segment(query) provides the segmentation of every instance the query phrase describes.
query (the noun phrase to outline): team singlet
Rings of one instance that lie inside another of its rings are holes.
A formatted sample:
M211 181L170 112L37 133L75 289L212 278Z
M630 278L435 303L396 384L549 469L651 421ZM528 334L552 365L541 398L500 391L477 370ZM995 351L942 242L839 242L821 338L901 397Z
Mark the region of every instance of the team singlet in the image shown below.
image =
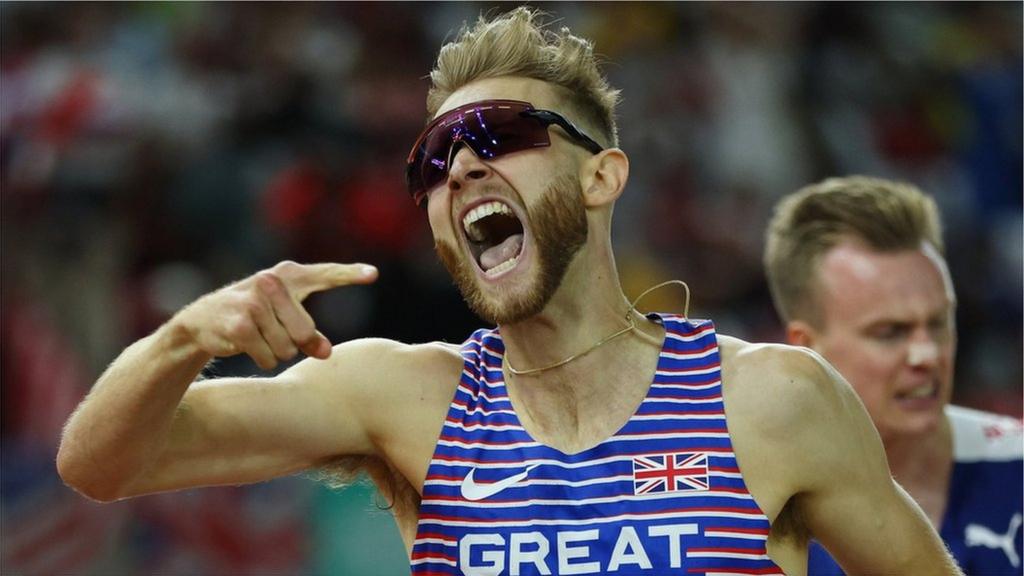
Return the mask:
M667 329L654 380L638 409L618 432L595 447L570 455L535 441L523 427L509 399L502 372L504 345L498 330L478 330L462 346L464 369L425 479L417 534L411 557L412 574L518 575L583 574L647 575L783 574L765 553L770 522L748 492L733 453L724 413L719 353L713 323L706 321L689 321L670 315L651 315Z

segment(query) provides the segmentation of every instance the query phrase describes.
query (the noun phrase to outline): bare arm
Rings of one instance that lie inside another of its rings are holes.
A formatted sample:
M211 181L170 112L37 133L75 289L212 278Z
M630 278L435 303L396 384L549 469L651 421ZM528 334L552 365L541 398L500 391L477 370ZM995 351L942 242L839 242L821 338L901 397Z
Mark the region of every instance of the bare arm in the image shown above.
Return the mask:
M356 265L325 264L305 266L286 262L205 296L183 310L157 331L127 348L101 377L67 423L58 456L58 471L68 484L94 499L112 500L141 493L206 484L253 481L285 474L306 467L337 449L358 453L369 445L356 426L327 429L324 417L326 376L318 379L307 369L289 371L274 379L227 379L193 385L199 371L213 357L247 353L264 369L295 356L299 350L318 359L331 356L331 347L299 303L312 292L375 279L375 269ZM263 433L249 454L239 448L259 420L276 435ZM354 343L349 352L357 355L362 348ZM305 383L296 376L304 370ZM279 438L280 447L267 438Z
M791 373L795 374L791 407L802 415L792 437L798 475L795 502L800 517L813 536L819 539L849 574L962 574L922 511L891 477L882 443L861 402L852 389L830 365L812 353L795 350L788 362Z

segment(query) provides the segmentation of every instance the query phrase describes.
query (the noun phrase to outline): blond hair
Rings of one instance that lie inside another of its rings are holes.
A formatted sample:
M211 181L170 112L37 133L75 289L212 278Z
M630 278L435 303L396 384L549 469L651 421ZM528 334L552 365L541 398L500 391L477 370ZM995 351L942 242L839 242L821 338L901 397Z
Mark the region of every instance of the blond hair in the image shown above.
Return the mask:
M611 88L599 69L591 41L572 35L566 27L556 32L549 30L541 20L544 13L527 7L520 7L490 20L481 16L473 27L464 26L455 40L444 45L439 52L436 67L430 74L432 84L427 97L428 118L434 117L442 104L454 91L476 80L507 76L516 76L537 79L550 83L567 104L569 116L605 146L618 146L618 137L614 114L620 91Z
M940 218L934 201L913 185L881 179L860 176L833 178L803 188L781 200L777 205L767 230L764 263L771 293L776 308L784 322L799 318L817 326L821 325L822 315L816 296L816 272L819 261L828 251L844 240L857 240L882 253L921 248L922 242L929 242L940 254L944 251Z

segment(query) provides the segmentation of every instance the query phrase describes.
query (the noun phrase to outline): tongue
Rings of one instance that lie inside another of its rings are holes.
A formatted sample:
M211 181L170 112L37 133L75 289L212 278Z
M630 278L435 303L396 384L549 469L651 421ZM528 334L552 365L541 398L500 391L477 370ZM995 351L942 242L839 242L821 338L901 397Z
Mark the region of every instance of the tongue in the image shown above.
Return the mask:
M523 234L513 234L499 244L487 249L481 254L479 259L481 267L485 271L489 270L510 259L515 257L519 252L522 246L523 238Z

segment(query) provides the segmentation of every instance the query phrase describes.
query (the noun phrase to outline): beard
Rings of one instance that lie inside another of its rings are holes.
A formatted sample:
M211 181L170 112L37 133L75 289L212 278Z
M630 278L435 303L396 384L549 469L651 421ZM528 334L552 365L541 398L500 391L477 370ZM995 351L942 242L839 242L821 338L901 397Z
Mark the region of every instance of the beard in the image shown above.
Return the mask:
M536 274L526 287L497 287L502 293L498 295L485 295L478 282L470 259L459 256L459 252L449 243L440 240L435 243L435 250L454 281L470 309L483 320L495 324L513 323L540 313L560 286L570 263L587 239L588 227L585 210L581 202L582 190L578 177L571 175L564 175L557 178L544 192L534 206L526 208L528 222L522 224L532 232L537 261Z

